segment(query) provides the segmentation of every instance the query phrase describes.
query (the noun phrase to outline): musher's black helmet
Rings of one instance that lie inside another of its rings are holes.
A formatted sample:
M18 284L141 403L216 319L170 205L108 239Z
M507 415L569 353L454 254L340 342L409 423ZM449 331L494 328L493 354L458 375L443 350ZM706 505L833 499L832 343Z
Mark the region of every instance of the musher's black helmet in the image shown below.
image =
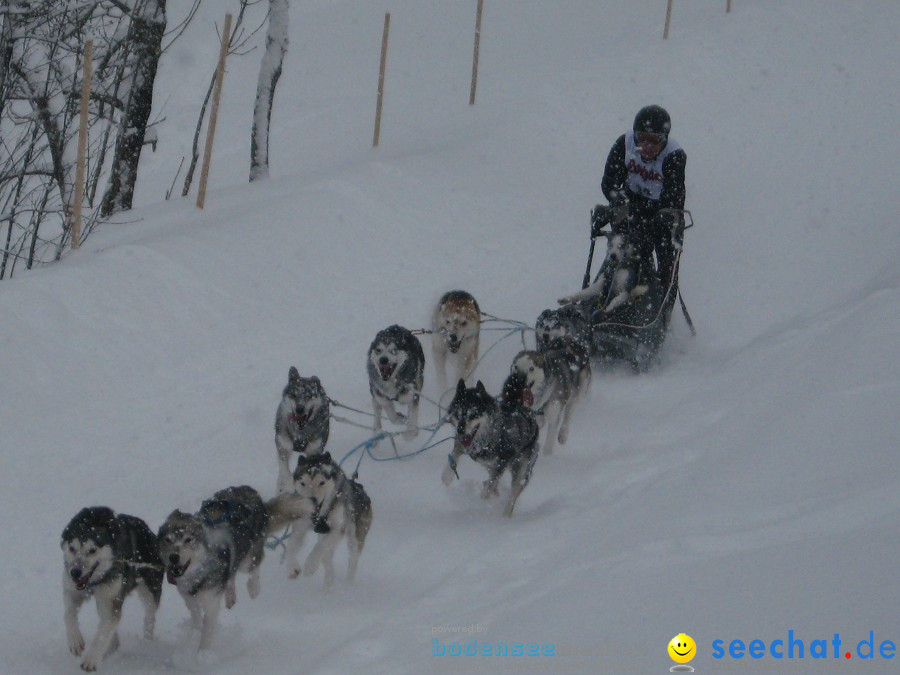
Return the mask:
M634 118L633 129L634 132L644 132L661 135L663 138L667 138L671 127L671 119L667 111L659 105L649 105L640 109Z

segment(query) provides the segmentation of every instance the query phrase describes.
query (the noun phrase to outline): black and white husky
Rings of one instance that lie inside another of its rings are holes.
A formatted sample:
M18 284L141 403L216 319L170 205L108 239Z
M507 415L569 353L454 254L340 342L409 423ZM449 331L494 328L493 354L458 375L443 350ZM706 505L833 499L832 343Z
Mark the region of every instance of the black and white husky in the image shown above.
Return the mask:
M292 485L290 458L293 452L302 452L308 454L315 454L323 451L328 440L330 429L330 402L318 377L301 377L296 367L289 368L288 382L283 391L281 401L276 412L275 427L275 441L279 464L277 487L279 491L290 490Z
M547 350L551 342L563 338L572 339L589 352L591 332L590 319L587 313L581 305L573 303L553 309L546 309L538 317L535 324L535 331L536 351L543 351Z
M296 578L301 574L298 553L308 532L312 529L318 536L317 542L307 557L302 569L305 576L314 574L321 563L325 568L325 588L333 587L335 577L333 560L335 549L341 538L346 536L349 553L348 581L352 582L355 576L359 560L373 517L371 502L362 485L348 477L327 452L311 456L302 455L294 474L294 492L281 494L266 503L270 516L270 531L274 532L289 524L292 528L286 544L286 556L290 578Z
M419 400L423 385L425 362L423 349L418 339L407 329L398 325L393 325L377 333L368 350L367 370L374 412L374 433L382 430L382 411L395 424L405 424L404 438L409 441L418 434L418 416ZM408 406L407 415L401 415L395 408L395 403Z
M457 462L464 453L488 470L488 478L483 484L482 499L498 495L498 483L504 471L509 470L511 477L511 491L504 510L504 516L511 516L517 499L528 483L538 454L538 426L532 411L522 404L522 388L524 384L520 376L512 374L504 385L504 391L500 401L493 398L479 380L474 388L466 388L464 381L459 381L454 398L449 406L447 420L456 427L455 443L442 474L442 482L448 486L457 475Z
M248 486L232 487L216 492L212 499L204 501L197 514L187 514L175 509L160 528L158 535L160 555L165 565L169 582L176 585L190 612L193 624L201 628L200 649L210 648L223 594L227 608L231 608L236 602L235 578L238 571L250 574L247 586L251 598L259 594L259 566L263 560L265 539L268 531L268 516L265 505L256 490Z
M94 672L105 656L115 650L119 643L117 631L124 599L135 589L145 605L144 638L152 639L162 589L163 567L159 556L156 537L143 520L124 514L117 515L108 507L97 506L82 509L63 530L61 540L64 562L63 589L66 632L69 651L76 656L84 654L80 669ZM80 606L91 597L95 599L100 620L96 636L86 651L77 616Z

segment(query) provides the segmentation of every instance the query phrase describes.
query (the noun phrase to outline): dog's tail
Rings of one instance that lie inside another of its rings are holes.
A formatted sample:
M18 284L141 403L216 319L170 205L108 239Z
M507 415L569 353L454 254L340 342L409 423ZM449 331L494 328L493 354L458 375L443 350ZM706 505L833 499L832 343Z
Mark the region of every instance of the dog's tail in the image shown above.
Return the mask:
M281 494L265 502L268 517L267 534L271 535L283 529L293 521L306 515L308 510L306 500L291 494Z

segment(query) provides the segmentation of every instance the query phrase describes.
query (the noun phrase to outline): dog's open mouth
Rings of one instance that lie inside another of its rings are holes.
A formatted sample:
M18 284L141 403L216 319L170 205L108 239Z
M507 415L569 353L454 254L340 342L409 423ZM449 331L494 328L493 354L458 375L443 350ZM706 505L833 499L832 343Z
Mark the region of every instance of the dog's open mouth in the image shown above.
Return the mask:
M447 343L449 351L454 354L458 353L461 346L462 342L461 340L452 340L448 338Z
M378 366L379 373L382 380L386 381L390 379L397 365L393 363L379 363Z
M88 573L76 579L73 579L73 582L78 590L84 590L89 584L91 578L94 572L99 564L97 561L91 568Z
M462 433L458 434L458 439L461 444L464 448L469 448L472 444L480 428L480 425L478 425L469 433Z
M297 424L301 428L305 425L308 419L309 415L301 413L293 413L288 416L288 421Z
M534 402L534 395L530 387L524 387L522 393L522 401L525 406L529 408L533 406Z
M190 560L182 565L171 565L167 567L167 581L171 584L175 584L177 579L185 573L190 564Z

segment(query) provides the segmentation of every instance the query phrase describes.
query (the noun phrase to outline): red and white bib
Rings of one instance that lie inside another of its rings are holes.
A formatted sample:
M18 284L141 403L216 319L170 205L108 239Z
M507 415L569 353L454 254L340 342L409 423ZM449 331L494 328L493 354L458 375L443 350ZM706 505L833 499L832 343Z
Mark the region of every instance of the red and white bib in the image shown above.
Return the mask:
M659 201L663 187L663 175L662 170L665 159L672 153L681 148L673 139L669 139L665 147L653 161L646 161L641 158L640 149L636 144L633 130L625 133L625 164L628 174L626 184L629 190L648 199Z

